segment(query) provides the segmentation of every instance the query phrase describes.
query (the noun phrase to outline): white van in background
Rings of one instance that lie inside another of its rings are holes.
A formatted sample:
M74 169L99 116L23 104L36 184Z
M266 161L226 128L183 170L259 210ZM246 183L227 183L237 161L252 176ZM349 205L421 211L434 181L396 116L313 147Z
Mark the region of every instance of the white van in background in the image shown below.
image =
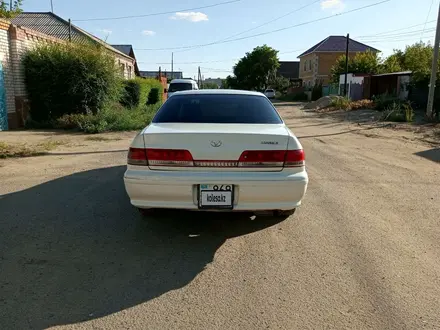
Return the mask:
M169 85L168 91L168 97L172 96L175 92L181 91L192 90L197 90L199 89L197 84L195 80L189 79L173 79Z

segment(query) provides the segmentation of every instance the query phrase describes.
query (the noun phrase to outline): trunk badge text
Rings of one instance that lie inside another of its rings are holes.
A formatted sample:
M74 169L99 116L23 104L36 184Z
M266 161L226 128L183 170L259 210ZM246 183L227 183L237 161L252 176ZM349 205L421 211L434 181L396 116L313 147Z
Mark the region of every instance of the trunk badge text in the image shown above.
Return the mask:
M276 145L278 145L278 142L276 141L262 141L261 144Z
M211 141L210 143L212 147L220 147L222 145L222 141Z

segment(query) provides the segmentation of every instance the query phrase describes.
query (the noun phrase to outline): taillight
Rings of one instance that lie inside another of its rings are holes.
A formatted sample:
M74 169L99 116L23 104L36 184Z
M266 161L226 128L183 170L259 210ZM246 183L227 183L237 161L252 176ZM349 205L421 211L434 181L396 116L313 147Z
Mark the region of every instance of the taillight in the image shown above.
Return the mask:
M289 150L286 152L286 156L284 164L285 167L301 167L305 165L305 157L304 150Z
M193 158L191 154L188 150L166 149L146 149L146 153L149 166L170 166L183 167L194 166Z
M146 150L142 148L130 148L128 153L127 162L128 164L133 165L147 165L147 163Z
M265 150L261 151L253 150L251 151L244 151L241 155L239 159L238 166L241 167L299 167L306 165L305 164L304 150L290 150L286 151L282 150L277 150L271 151Z
M271 151L265 150L261 151L254 150L249 151L245 151L240 155L238 166L241 167L282 167L285 159L286 151L280 150Z

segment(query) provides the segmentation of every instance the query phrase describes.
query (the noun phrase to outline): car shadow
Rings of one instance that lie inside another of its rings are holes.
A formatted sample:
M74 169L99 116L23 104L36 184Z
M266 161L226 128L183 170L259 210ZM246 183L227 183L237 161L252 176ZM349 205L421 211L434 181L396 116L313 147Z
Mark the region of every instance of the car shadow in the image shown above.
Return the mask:
M419 156L437 163L440 163L440 148L433 148L435 149L431 149L420 152L415 153L415 155Z
M144 219L130 204L124 188L122 178L125 166L118 166L82 172L59 178L24 190L0 196L0 329L46 328L57 325L72 324L108 315L142 303L175 289L181 288L189 283L211 263L217 250L227 239L265 229L282 221L271 217L252 220L248 214L235 214L191 212L167 212L158 217Z

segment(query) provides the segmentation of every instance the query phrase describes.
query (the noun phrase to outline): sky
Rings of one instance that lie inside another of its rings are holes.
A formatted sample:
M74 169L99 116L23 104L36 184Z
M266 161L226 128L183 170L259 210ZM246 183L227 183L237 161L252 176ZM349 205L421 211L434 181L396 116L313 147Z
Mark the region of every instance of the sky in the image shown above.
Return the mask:
M232 73L232 69L237 60L257 46L266 44L279 51L279 59L285 61L296 61L299 54L330 35L345 35L349 33L351 38L364 43L382 51L381 56L390 55L394 49L404 49L406 45L420 41L433 42L440 0L239 0L188 0L184 2L176 0L157 1L135 0L52 0L54 13L95 35L111 44L132 44L140 70L154 70L171 71L171 57L174 52L174 71L183 71L184 77L193 77L197 75L198 65L204 78L223 78ZM51 0L24 0L23 11L46 12L51 10ZM202 47L182 48L196 45L206 45ZM371 7L355 10L370 5Z

